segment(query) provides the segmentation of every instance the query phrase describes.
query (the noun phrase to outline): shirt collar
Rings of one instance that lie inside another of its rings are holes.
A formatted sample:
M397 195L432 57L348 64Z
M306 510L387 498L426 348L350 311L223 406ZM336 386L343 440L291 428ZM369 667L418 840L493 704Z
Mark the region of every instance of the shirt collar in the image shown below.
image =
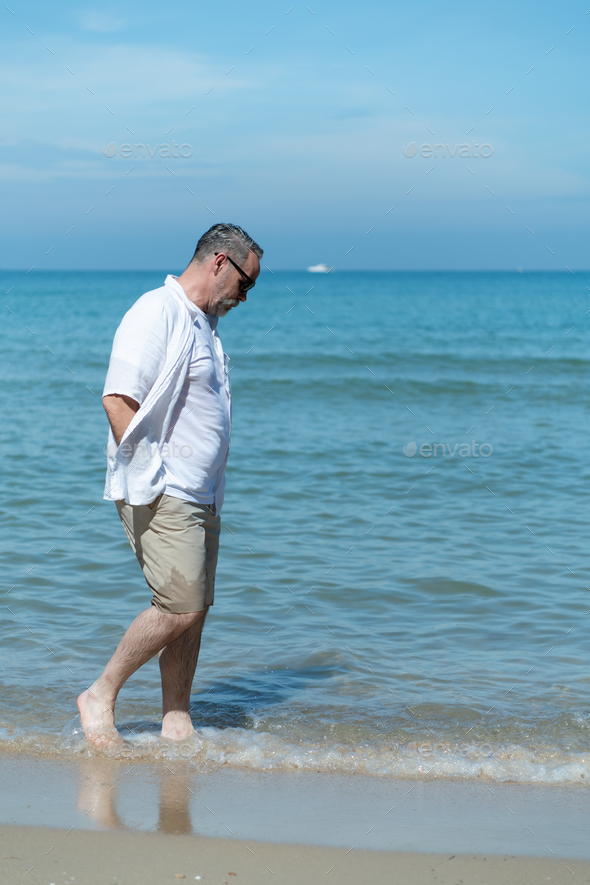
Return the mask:
M219 317L204 312L199 307L189 300L182 286L178 281L176 276L170 274L166 276L165 285L173 289L179 296L186 307L193 321L199 317L207 320L212 330L216 329Z

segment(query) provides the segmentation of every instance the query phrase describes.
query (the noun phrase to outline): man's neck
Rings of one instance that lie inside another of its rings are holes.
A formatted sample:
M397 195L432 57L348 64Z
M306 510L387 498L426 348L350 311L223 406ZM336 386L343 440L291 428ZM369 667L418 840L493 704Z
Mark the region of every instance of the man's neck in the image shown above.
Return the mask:
M207 314L210 301L209 295L205 281L197 266L190 264L180 277L176 279L182 287L186 297L202 311Z

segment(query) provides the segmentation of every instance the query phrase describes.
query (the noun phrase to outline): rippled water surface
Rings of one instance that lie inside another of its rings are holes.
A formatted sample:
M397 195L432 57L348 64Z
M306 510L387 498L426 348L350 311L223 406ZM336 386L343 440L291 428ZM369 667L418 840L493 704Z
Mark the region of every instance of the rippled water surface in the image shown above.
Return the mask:
M193 694L196 739L181 748L163 748L158 740L159 672L154 660L132 677L119 698L118 724L129 737L131 755L190 755L199 763L294 767L404 775L446 775L554 782L590 778L589 532L588 485L590 274L274 273L265 272L248 301L219 323L220 336L232 360L234 421L215 604L209 615ZM96 678L133 615L149 604L150 596L112 504L103 501L106 423L100 400L113 334L125 310L145 291L162 284L166 273L2 273L6 296L2 330L2 496L0 749L85 753L74 718L76 694Z

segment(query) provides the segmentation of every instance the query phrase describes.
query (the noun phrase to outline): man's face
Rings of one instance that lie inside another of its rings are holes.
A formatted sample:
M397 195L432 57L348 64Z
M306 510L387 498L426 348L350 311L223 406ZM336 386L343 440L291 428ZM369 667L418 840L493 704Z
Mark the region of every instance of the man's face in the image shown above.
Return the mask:
M220 270L214 295L208 312L222 318L233 308L247 300L247 292L242 291L242 284L248 281L226 258ZM249 251L247 259L240 261L233 259L249 277L256 280L260 272L260 265L257 256Z

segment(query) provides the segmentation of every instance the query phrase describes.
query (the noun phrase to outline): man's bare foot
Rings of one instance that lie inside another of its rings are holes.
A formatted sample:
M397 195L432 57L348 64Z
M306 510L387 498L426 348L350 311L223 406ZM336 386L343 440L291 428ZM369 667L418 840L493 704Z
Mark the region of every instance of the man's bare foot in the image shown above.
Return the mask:
M114 725L114 714L112 708L107 704L100 700L98 696L88 689L81 693L77 700L77 704L80 714L83 730L87 740L100 748L106 749L121 746L125 743Z
M194 732L194 728L189 713L178 711L170 711L163 717L162 726L162 736L170 740L179 741L183 740L191 736Z

